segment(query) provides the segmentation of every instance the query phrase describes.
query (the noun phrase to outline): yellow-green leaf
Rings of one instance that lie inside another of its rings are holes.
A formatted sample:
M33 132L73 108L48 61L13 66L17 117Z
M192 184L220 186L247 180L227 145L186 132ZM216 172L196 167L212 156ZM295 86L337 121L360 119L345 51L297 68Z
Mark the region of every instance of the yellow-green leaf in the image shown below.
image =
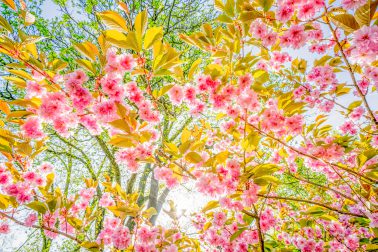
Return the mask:
M14 10L17 10L15 2L12 0L2 0L4 3Z
M88 60L82 59L75 59L76 63L87 70L93 73L96 73L95 68L92 63Z
M188 77L190 79L192 79L195 73L198 68L198 67L202 61L202 59L200 58L196 60L196 62L195 60L191 66L190 70L189 68Z
M13 32L13 30L11 26L8 22L4 17L0 16L0 26L4 27L4 28L10 32Z
M152 27L147 30L146 33L144 40L144 48L147 49L151 48L155 41L160 40L162 39L163 35L163 28L161 27Z
M187 160L192 163L198 163L202 161L202 158L198 153L194 152L190 152L185 156L186 160Z
M143 35L147 27L147 20L148 22L147 11L145 10L139 13L138 13L135 19L135 26L134 24L135 31L137 36L141 38Z
M29 111L21 110L17 111L13 111L7 115L7 119L14 118L19 118L24 117L30 115L34 114L33 113Z
M275 0L258 0L258 4L263 8L265 12L269 10L271 7L274 1Z
M341 28L348 33L351 33L360 28L360 27L353 15L346 13L345 14L341 14L332 16L330 17L333 23L337 26Z
M354 15L356 20L361 27L364 26L369 26L372 19L377 8L378 2L378 1L375 1L371 2L371 0L368 0L368 2L362 6L357 9Z
M120 31L128 31L127 24L126 20L118 13L113 11L105 11L97 14L100 18L105 24L105 25L111 29L114 29Z
M37 201L33 201L35 202L31 202L26 205L28 207L42 214L45 214L48 209L45 203Z
M209 201L205 207L203 207L201 211L204 212L206 212L219 206L219 202L215 200L211 200L213 201Z
M112 45L116 46L120 48L128 49L131 47L127 46L127 36L121 32L120 32L116 30L108 30L104 32L104 34L105 40L112 44Z
M95 60L99 53L99 52L96 46L90 42L88 41L84 41L86 42L74 44L74 48L80 52L80 53L89 58L93 60Z

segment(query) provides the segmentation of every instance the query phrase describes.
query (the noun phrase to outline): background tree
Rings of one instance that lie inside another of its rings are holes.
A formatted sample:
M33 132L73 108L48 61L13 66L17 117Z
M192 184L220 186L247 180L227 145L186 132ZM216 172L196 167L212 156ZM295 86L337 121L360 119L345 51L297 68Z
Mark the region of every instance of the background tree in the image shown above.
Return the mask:
M50 2L43 0L39 1L24 1L16 2L19 11L15 11L3 3L1 7L1 15L9 21L13 29L12 33L14 37L28 34L43 37L43 40L39 41L38 52L49 60L59 59L59 66L71 68L84 67L74 60L82 56L74 45L88 41L98 46L97 38L105 28L97 13L111 9L116 10L126 18L126 13L122 10L126 7L128 20L134 20L135 16L143 10L146 10L149 16L149 25L165 27L163 37L174 47L182 51L181 57L186 60L193 61L203 52L191 47L179 39L178 33L197 31L204 21L211 21L215 14L211 1L204 0L192 1L179 1L175 0L159 1L154 0L144 1L130 1L120 5L119 1L54 1ZM117 181L126 187L129 194L136 190L140 192L138 204L145 204L160 211L170 190L164 187L151 175L153 168L147 164L142 173L131 175L125 174L115 161L115 148L107 144L108 136L104 135L93 137L86 130L81 128L76 131L74 135L66 140L50 128L48 135L50 140L40 161L48 161L60 167L59 174L62 179L59 183L65 184L64 191L65 195L69 191L75 191L76 186L81 183L83 177L90 177L96 181L104 176L117 177ZM3 100L8 101L16 100L24 95L24 90L19 88L25 84L7 79L9 75L5 71L1 80L0 93ZM32 250L36 244L42 244L41 250L49 251L52 244L51 240L42 233L32 232L33 239L28 239L28 243L23 245L21 249ZM180 110L167 113L165 134L168 139L171 128L180 130L190 122L187 117L184 123L175 122ZM57 15L52 18L44 17L44 12L40 7L47 3L57 8L50 11ZM5 68L15 61L10 57L6 56L1 58L1 69ZM154 80L153 86L162 85L162 80ZM70 251L72 244L66 242L64 246ZM179 134L173 131L171 141ZM151 220L154 224L158 216L154 215ZM133 224L130 218L128 226L132 228ZM100 216L98 221L100 226L102 221ZM167 102L164 106L170 106Z

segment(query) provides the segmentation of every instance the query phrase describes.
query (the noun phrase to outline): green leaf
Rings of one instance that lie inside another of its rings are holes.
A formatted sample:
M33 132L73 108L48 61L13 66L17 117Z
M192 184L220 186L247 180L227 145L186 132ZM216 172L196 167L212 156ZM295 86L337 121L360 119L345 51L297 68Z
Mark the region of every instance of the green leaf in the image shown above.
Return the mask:
M45 203L37 201L33 201L35 202L28 203L26 206L42 214L45 214L48 209Z
M234 241L234 240L240 236L244 231L248 229L249 228L246 227L239 229L234 233L232 234L230 238L230 242Z
M84 56L89 58L90 59L95 60L97 55L99 54L99 52L96 46L90 42L88 41L84 41L86 42L74 44L74 48L78 51Z
M126 48L132 49L137 52L140 52L142 48L142 42L141 38L139 38L135 32L129 32L127 35L127 39L125 47Z
M263 186L267 185L271 183L275 184L279 184L279 179L273 176L267 175L266 175L256 178L253 180L255 184L262 186Z
M153 45L155 41L160 40L162 39L163 35L163 28L161 27L152 27L147 30L146 33L144 40L144 47L145 49L149 49Z
M305 215L320 216L326 213L325 208L318 206L311 206L313 207L309 207L305 212L302 212L303 215Z
M99 244L96 243L96 242L84 241L86 242L82 242L80 245L80 246L89 250L90 251L95 252L100 251L100 247Z
M25 117L29 115L32 115L33 113L29 111L20 110L18 111L13 111L7 115L7 119L14 118L18 118Z
M362 101L355 101L351 103L348 107L349 110L354 110L352 109L356 108L362 104Z
M267 175L271 175L275 172L279 170L279 168L277 165L273 164L262 164L254 167L252 167L254 168L250 171L253 172L253 178L256 178Z
M323 56L323 57L319 59L314 61L314 66L324 66L328 60L330 60L332 57L328 55L327 55Z
M213 200L211 201L210 201L205 205L207 206L203 207L201 211L204 212L206 212L212 209L219 207L219 201Z
M0 209L7 209L10 203L10 201L9 196L4 195L0 194Z
M264 10L266 12L270 9L274 1L275 0L258 0L258 3Z
M212 79L215 79L217 77L222 76L224 72L222 66L217 64L209 64L205 69L204 73L210 75Z
M227 0L225 6L224 4L224 9L223 9L226 14L232 17L233 16L235 15L235 4L234 0Z
M121 32L120 32L116 30L108 30L104 32L104 34L105 40L112 44L113 45L119 47L119 48L130 49L130 48L127 44L127 36Z
M126 20L118 13L113 11L103 11L105 12L96 13L105 24L107 26L111 29L117 30L120 31L128 31L127 24Z
M89 60L83 59L75 59L76 63L87 70L95 74L96 73L95 69L93 65Z
M6 30L12 33L13 31L12 27L4 17L0 16L0 26L4 27Z
M14 10L17 10L15 2L12 0L2 0L4 3Z
M228 16L224 14L222 14L218 16L216 20L217 20L224 23L231 23L233 22L232 18L231 18Z
M82 228L83 224L83 223L80 219L73 217L69 217L68 216L67 221L70 225L76 229L80 229L79 230Z
M254 20L260 17L262 17L262 14L259 12L255 10L248 10L250 11L245 11L240 14L238 19L243 22L249 22Z
M222 11L223 11L225 6L224 5L222 0L215 0L214 3L214 7L219 10Z
M330 17L333 23L337 26L341 28L348 33L351 33L360 28L360 27L353 15L345 13L346 14L341 14L333 16Z
M137 36L141 38L143 35L147 27L147 20L148 22L147 11L145 10L139 13L138 13L135 19L135 26L134 24L135 31Z
M364 5L360 7L356 10L355 15L354 15L357 22L361 27L365 26L369 26L372 19L377 8L378 2L378 1L371 2L371 0L367 0L369 1Z
M151 207L149 208L142 213L142 216L147 219L150 219L152 216L157 214L157 212L155 208Z
M202 59L200 58L193 62L192 66L191 64L191 69L190 67L188 74L188 78L191 79L193 78L194 74L196 71L198 67L202 61Z
M189 152L185 157L189 162L194 163L198 163L202 161L202 158L198 153L194 152Z

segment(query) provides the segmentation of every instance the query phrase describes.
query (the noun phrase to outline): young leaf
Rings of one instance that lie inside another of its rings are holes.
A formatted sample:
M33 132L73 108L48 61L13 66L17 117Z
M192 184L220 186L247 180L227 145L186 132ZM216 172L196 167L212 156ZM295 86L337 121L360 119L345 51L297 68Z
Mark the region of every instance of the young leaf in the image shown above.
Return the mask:
M93 60L95 60L99 53L99 52L96 46L90 42L88 41L84 41L86 42L74 44L74 48L80 52L83 55Z
M42 214L45 214L48 209L45 203L37 201L33 201L35 202L32 202L26 205L30 208L37 211L38 212Z
M111 29L113 29L124 32L124 31L128 31L127 24L126 20L118 13L113 11L103 11L105 12L96 13L105 24L107 26Z
M347 14L341 14L333 16L330 17L333 23L337 26L341 28L348 33L351 33L360 28L360 27L353 15L349 14L345 13Z
M272 0L258 0L259 5L263 8L266 13L271 7L274 1Z
M155 41L160 40L162 39L163 35L163 28L161 27L152 27L147 30L146 33L144 40L144 47L145 49L149 49L153 45Z
M143 35L147 27L147 20L148 22L147 12L148 11L144 10L137 15L135 19L135 31L137 36L141 38Z
M4 3L14 10L17 10L15 2L12 0L2 0Z
M358 23L361 27L364 26L369 26L372 19L377 8L378 2L378 1L371 2L371 0L369 0L366 4L358 8L355 13L355 18Z

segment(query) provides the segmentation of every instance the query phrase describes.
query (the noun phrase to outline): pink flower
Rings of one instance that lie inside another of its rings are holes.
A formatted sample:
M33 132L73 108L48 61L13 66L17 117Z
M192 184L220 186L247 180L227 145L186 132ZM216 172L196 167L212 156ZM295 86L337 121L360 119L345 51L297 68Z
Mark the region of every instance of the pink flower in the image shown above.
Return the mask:
M28 117L25 122L21 127L22 131L23 131L26 137L33 138L37 138L35 139L41 138L45 136L43 132L42 131L42 126L38 118L36 117Z
M359 246L359 238L354 234L355 235L351 235L345 238L345 244L350 250L355 251L356 251Z
M174 85L168 92L168 94L172 103L176 105L180 105L183 99L184 95L184 93L181 86Z
M342 6L346 9L355 9L363 5L368 1L366 0L342 0Z
M49 93L45 96L42 99L42 103L40 107L40 115L45 119L53 119L58 116L60 116L69 110L70 110L69 106L67 105L67 101L65 95L61 92L58 92L54 93Z
M29 214L25 220L25 224L28 228L29 227L33 226L35 222L36 222L38 218L36 214L34 213L30 214Z
M25 180L26 181L30 183L33 183L37 177L37 174L31 171L24 173L23 177Z
M303 116L301 115L295 115L291 117L285 119L285 124L289 131L293 134L299 134L302 132L303 120Z
M114 120L118 118L116 105L115 104L113 101L104 101L100 103L99 103L94 106L94 112L98 119L104 122L109 122Z
M276 14L277 19L282 22L286 22L290 20L290 19L294 13L294 8L291 6L287 5L283 5L278 8Z
M252 83L252 78L251 74L247 73L248 74L239 77L238 80L238 84L240 89L243 90L246 88L249 88Z
M350 121L346 121L343 125L340 126L340 130L345 134L350 133L352 135L353 135L357 134L357 130L354 124Z
M178 249L176 245L172 244L168 246L163 249L163 252L178 252Z
M281 37L281 45L284 47L293 47L291 48L297 49L301 47L306 43L307 37L306 33L304 29L304 26L298 25L292 25Z
M129 54L119 55L119 63L121 67L124 71L126 71L130 72L135 66L136 65L135 60L132 55Z
M10 182L11 178L11 175L7 173L0 173L0 185L6 185Z
M29 98L31 98L35 96L40 97L45 93L46 89L41 86L41 85L34 81L27 81L26 93L26 97Z
M98 124L97 123L96 117L93 115L85 115L80 117L80 123L89 130L92 135L96 135L100 134L100 128Z
M366 27L368 26L364 26L358 30L354 32L354 38L352 41L353 48L352 53L352 59L356 62L366 63L370 63L376 59L378 54L378 27L376 26Z
M6 234L10 232L10 229L8 224L6 223L1 223L0 226L0 234Z
M144 243L148 243L153 242L156 238L158 234L156 229L152 228L149 228L145 226L143 226L138 229L138 231L137 236L140 241Z
M112 198L110 193L104 193L101 198L99 202L99 205L102 207L108 207L114 205L114 202Z
M314 16L316 11L315 6L312 2L308 2L310 3L303 4L299 9L298 16L299 19L304 20L308 20Z
M112 233L112 238L113 244L117 249L122 250L126 249L130 244L131 240L131 236L128 228L126 227L117 227L119 228L115 229L113 235Z
M251 185L250 185L249 189L244 191L242 195L242 199L245 206L248 207L252 206L252 204L256 203L258 199L257 194L259 190L260 189L258 185L254 184L253 184Z
M44 174L51 173L53 170L54 169L52 164L48 162L46 162L42 163L38 168L37 166L37 170Z
M227 217L225 213L223 212L216 212L215 214L214 212L213 221L213 225L217 227L220 227L224 225L227 219Z

